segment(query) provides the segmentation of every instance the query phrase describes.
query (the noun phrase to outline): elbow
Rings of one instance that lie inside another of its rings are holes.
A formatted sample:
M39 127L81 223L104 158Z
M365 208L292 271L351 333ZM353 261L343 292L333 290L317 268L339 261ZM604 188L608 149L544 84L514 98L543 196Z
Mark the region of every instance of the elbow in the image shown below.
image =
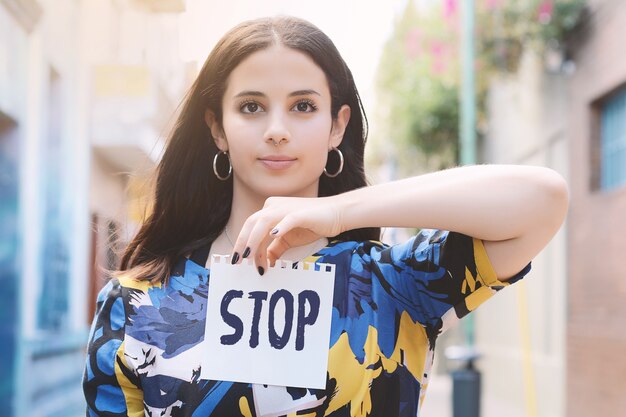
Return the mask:
M544 210L546 225L556 231L561 227L566 217L569 207L570 197L568 184L561 174L550 168L541 168L540 180L543 198L543 202L542 206Z

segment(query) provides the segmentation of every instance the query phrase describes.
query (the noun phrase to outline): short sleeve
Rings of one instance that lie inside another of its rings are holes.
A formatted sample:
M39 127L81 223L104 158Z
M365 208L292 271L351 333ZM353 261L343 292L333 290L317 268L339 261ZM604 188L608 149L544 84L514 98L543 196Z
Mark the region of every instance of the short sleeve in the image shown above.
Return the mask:
M87 405L87 416L123 416L138 417L144 415L143 404L143 397L138 377L128 366L124 355L125 313L123 298L123 288L115 277L98 294L96 314L91 327L87 350L87 356L85 370L83 378L83 389Z
M389 283L390 288L395 288L398 293L397 297L415 320L430 328L437 334L441 333L502 289L522 279L531 269L530 263L513 277L505 282L498 280L481 240L457 232L429 229L423 229L417 235L406 242L389 247L378 254L372 253L372 260L377 263L376 267Z

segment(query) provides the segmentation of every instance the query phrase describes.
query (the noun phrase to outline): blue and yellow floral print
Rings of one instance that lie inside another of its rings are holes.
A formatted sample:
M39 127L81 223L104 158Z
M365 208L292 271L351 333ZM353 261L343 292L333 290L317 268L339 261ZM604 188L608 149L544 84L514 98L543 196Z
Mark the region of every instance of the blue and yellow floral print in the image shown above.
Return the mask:
M516 282L529 272L530 264L507 282L497 280L481 240L458 233L439 230L422 230L419 234L402 244L390 246L377 242L335 241L305 260L336 264L336 271L326 388L322 390L291 388L268 390L248 384L200 379L208 288L210 271L191 259L181 258L166 284L156 285L121 277L112 279L98 296L97 310L91 331L83 384L89 416L259 416L255 406L256 395L273 395L281 404L282 416L417 416L427 387L437 336L504 287Z

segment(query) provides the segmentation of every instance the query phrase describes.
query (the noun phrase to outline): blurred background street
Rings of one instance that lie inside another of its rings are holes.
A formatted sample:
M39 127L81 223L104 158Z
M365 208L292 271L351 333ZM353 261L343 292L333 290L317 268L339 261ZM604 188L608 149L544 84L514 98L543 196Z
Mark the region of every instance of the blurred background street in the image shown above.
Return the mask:
M373 184L468 163L526 164L550 167L568 179L571 199L567 222L535 261L528 278L494 297L460 325L440 337L421 415L427 417L453 417L451 371L463 365L446 357L445 347L470 344L482 355L475 363L481 375L481 417L539 417L626 416L626 270L624 263L626 229L626 0L319 0L314 2L181 0L0 0L0 400L2 417L74 417L86 413L81 386L87 338L98 292L106 283L105 271L118 268L119 254L150 209L150 179L176 117L179 104L214 44L226 30L245 19L285 13L302 17L319 26L333 40L353 72L370 124L365 167ZM416 231L387 229L382 240L394 244Z

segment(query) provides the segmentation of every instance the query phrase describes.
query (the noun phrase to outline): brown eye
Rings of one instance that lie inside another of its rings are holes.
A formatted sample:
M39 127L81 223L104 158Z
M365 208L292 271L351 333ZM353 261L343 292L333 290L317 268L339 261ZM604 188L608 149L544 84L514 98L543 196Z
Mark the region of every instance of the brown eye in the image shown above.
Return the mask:
M318 109L317 108L311 101L307 100L304 100L299 102L294 107L296 111L301 112L312 112Z
M254 113L258 111L259 110L259 106L258 104L253 102L248 102L250 103L245 103L242 107L242 111L245 113Z

